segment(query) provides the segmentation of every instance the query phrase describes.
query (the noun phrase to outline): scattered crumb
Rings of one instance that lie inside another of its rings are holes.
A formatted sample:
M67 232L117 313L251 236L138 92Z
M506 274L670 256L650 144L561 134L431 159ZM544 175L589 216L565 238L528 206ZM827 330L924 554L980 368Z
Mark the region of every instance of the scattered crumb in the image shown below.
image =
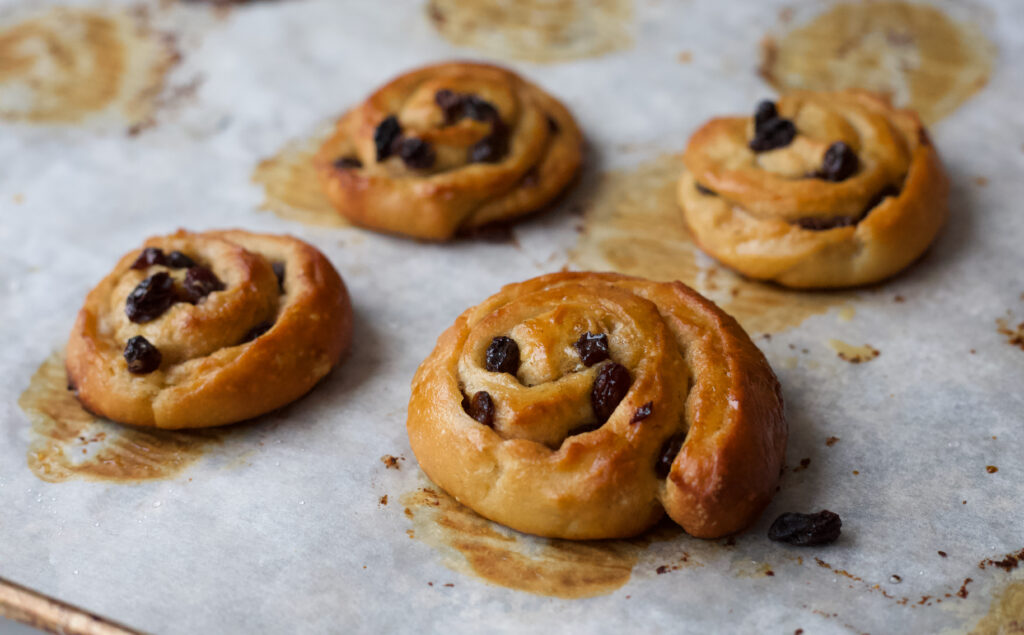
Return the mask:
M386 494L382 496L381 496L379 500L379 504L382 505L386 506L388 503L388 495Z
M826 446L830 447L834 445L840 440L839 438L834 436L831 436L827 438L825 442Z
M904 296L900 295L896 295L893 299L893 301L897 303L901 303L905 302L905 300Z
M998 332L1006 336L1009 344L1020 348L1024 351L1024 322L1019 323L1014 329L1007 320L1000 318L996 320Z
M967 585L973 581L973 579L968 577L964 581L960 588L956 594L959 598L966 599L968 596Z
M972 349L974 348L970 349L970 354L976 354L976 349Z
M993 440L997 440L997 437L998 436L994 435L990 438Z
M667 573L670 571L669 567L666 565L662 565L658 567L657 566L656 573L659 575Z
M775 575L774 571L769 569L765 571L765 575L771 577L772 577Z
M689 64L692 60L692 53L689 51L681 51L677 56L677 61L682 64Z
M936 552L938 553L938 555L944 558L946 558L948 554L944 551L940 550Z
M771 339L771 334L769 333L763 333L761 336L763 340L770 341Z
M989 179L983 176L977 176L974 180L975 184L980 187L985 187L989 183Z
M428 586L433 586L433 582L428 582L428 584L427 582Z
M452 587L454 587L454 584L452 583L445 583L443 586L451 588Z
M857 470L853 470L852 473L854 475L858 475L861 473Z
M854 346L836 339L831 339L828 343L831 348L835 351L840 359L855 364L867 362L877 358L880 354L879 350L867 344L860 346Z
M398 463L399 459L391 455L383 455L380 459L384 464L387 469L401 469Z
M414 539L415 537L415 533L413 529L407 529L406 532L410 539Z
M997 467L993 465L990 465L986 466L986 471L991 474L998 472L998 467Z
M964 499L962 502L963 505L966 505L967 503L966 499L965 501Z
M736 541L735 537L731 536L730 536L724 541L724 546L728 547L732 547L736 545Z
M1014 553L1008 554L1000 560L987 559L980 562L978 566L980 569L984 569L989 565L997 567L1009 572L1016 568L1021 561L1024 561L1024 549Z
M792 470L794 473L799 472L808 468L811 462L811 458L804 458L800 460L799 465Z
M20 193L13 195L13 202L16 204L22 204L24 201L24 195Z
M414 517L414 513L407 507L404 509L404 513L407 517L412 518Z

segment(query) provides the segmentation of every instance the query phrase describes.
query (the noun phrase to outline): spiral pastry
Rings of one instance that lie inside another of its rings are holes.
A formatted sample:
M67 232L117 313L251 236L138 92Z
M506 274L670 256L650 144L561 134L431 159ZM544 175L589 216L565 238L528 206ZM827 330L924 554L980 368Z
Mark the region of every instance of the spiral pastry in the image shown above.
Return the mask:
M654 525L665 512L692 535L712 539L749 526L774 495L788 436L778 382L767 362L736 321L682 283L662 283L614 274L558 273L507 286L480 305L467 310L440 337L432 354L421 364L413 380L407 427L413 451L427 475L456 499L486 517L526 533L570 539L598 539L633 536Z
M226 231L192 233L180 230L175 234L147 239L144 248L125 255L110 274L89 293L75 323L67 347L67 368L70 385L88 410L118 422L169 429L209 427L248 419L289 403L309 391L338 361L350 342L352 315L347 291L337 271L317 249L293 237Z
M917 116L911 111L894 109L884 98L864 91L850 90L835 93L793 92L777 102L761 102L753 119L745 117L711 119L692 136L684 155L685 171L680 179L678 194L684 217L700 247L718 260L748 276L798 288L845 287L871 283L893 275L921 256L944 224L947 214L948 182L937 153Z
M409 72L389 82L339 120L335 132L322 146L315 160L322 185L335 208L353 223L377 230L433 240L448 240L460 231L511 219L539 209L556 197L570 183L581 163L582 138L572 117L560 102L514 73L500 67L471 63L444 63Z

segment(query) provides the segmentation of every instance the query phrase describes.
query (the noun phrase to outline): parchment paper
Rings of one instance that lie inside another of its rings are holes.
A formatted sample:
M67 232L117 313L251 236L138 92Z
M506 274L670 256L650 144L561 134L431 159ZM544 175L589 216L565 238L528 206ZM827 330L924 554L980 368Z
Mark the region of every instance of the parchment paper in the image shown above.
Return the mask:
M446 567L440 550L410 536L400 497L426 484L409 449L404 424L411 374L456 315L508 283L565 267L581 219L576 213L604 170L623 169L683 148L690 132L712 115L749 111L773 90L755 74L761 38L778 25L780 2L637 1L630 49L551 65L501 60L552 91L573 110L590 143L586 173L573 194L551 211L514 227L515 242L430 245L348 228L305 226L259 210L264 192L249 180L257 162L314 131L387 78L411 67L445 58L482 56L439 38L418 1L377 3L295 0L217 11L205 5L150 4L152 17L177 35L181 58L167 85L195 85L194 95L155 114L155 122L134 136L115 126L0 124L0 576L137 628L157 632L661 632L961 632L975 626L1004 587L1023 573L977 564L1023 548L1024 353L996 325L1024 322L1024 178L1024 7L1012 0L975 2L969 11L1000 50L988 85L931 129L953 181L951 222L923 261L889 283L858 292L845 315L836 307L758 341L783 383L791 432L787 470L779 493L760 521L731 546L677 535L642 549L629 583L607 595L569 601L502 588ZM83 297L125 251L175 228L234 227L295 234L323 249L345 278L354 302L356 335L350 357L307 397L228 436L194 465L172 479L129 484L82 480L42 482L26 466L31 425L16 403L37 366L64 343ZM767 541L766 528L779 512L833 509L844 519L843 537L833 546L801 550ZM876 359L855 365L841 359L827 343L832 338L882 351ZM404 456L397 470L384 467L382 455ZM700 566L656 568L680 562L684 551ZM4 0L2 18L18 3Z

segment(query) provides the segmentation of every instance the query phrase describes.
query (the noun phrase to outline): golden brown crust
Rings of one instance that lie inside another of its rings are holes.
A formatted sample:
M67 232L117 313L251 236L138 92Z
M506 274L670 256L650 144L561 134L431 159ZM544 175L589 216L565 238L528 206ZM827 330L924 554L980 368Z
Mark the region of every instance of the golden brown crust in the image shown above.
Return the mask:
M483 516L530 534L573 539L599 539L636 535L653 525L666 512L693 536L714 538L748 527L773 497L785 451L787 432L778 383L766 360L735 320L682 283L660 283L615 274L559 273L509 285L481 304L466 311L440 337L432 354L421 364L413 381L407 427L413 451L427 475L438 485ZM579 426L598 423L589 397L596 377L613 361L629 370L630 389L605 423L591 432L569 434ZM485 351L495 336L508 336L517 342L522 360L516 375L485 370ZM611 360L585 367L572 344L586 331L607 334ZM493 427L481 424L465 412L462 401L482 390L491 395L495 408ZM658 477L655 467L667 440L682 432L686 437L666 479ZM650 415L634 423L637 410L650 403Z
M323 144L314 161L326 194L340 213L356 224L376 230L432 240L446 240L463 230L510 219L538 210L561 193L577 173L582 158L582 137L572 116L559 101L511 71L492 65L451 61L414 70L389 82L339 120L334 135ZM469 162L470 147L496 131L493 123L466 116L449 122L434 98L442 90L480 97L496 108L507 134L508 150L498 162ZM436 158L429 168L412 168L396 155L378 162L374 134L379 124L391 114L397 117L404 136L429 142ZM342 158L358 159L362 167L339 168L335 163Z
M168 253L177 249L211 270L226 285L224 290L211 293L194 304L180 300L152 321L136 324L125 315L126 297L142 280L160 272L170 273L179 292L187 269L156 265L134 270L130 268L143 250L130 251L87 296L67 344L68 377L82 403L92 412L122 423L172 429L216 426L254 417L286 404L305 394L337 363L349 344L353 319L345 285L331 263L313 246L289 236L254 234L238 230L195 233L180 230L173 235L149 238L143 247L157 247ZM158 370L144 374L130 374L123 353L128 339L140 334L158 349L163 357ZM262 323L273 323L267 331L250 341L245 341L253 328ZM283 286L279 286L272 263L284 264Z
M745 275L800 288L855 286L875 282L897 273L918 258L932 242L948 216L948 182L938 155L915 113L892 108L884 98L864 91L850 90L832 93L793 92L778 100L778 115L793 121L798 133L787 146L757 154L748 147L754 128L751 117L713 118L693 135L684 154L685 171L679 182L678 195L685 219L698 243L709 254ZM857 155L859 166L853 175L836 183L815 177L828 147L839 140L846 143ZM701 193L698 184L714 193Z

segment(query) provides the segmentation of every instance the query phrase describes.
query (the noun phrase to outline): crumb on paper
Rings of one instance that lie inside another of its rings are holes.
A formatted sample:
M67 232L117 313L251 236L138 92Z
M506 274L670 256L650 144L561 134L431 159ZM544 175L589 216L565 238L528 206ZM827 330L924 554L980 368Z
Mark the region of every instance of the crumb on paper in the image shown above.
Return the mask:
M811 462L811 458L802 458L798 466L793 468L792 472L796 473L807 469Z
M980 187L984 187L988 185L989 179L983 176L977 176L974 180L975 184Z
M390 455L383 455L380 459L387 469L394 469L399 470L400 468L399 462L400 458Z
M999 333L1007 337L1007 343L1013 346L1018 347L1024 350L1024 321L1013 327L1008 320L1001 318L996 319L997 329Z
M381 496L379 500L379 504L385 507L388 503L388 495L386 494L382 496Z
M826 446L830 447L834 445L839 441L840 441L840 438L833 436L831 436L827 438L825 442Z
M693 57L691 52L689 50L680 52L677 56L677 61L682 64L687 64L691 62Z
M998 472L998 467L993 465L990 465L986 466L986 471L990 474L992 474Z

